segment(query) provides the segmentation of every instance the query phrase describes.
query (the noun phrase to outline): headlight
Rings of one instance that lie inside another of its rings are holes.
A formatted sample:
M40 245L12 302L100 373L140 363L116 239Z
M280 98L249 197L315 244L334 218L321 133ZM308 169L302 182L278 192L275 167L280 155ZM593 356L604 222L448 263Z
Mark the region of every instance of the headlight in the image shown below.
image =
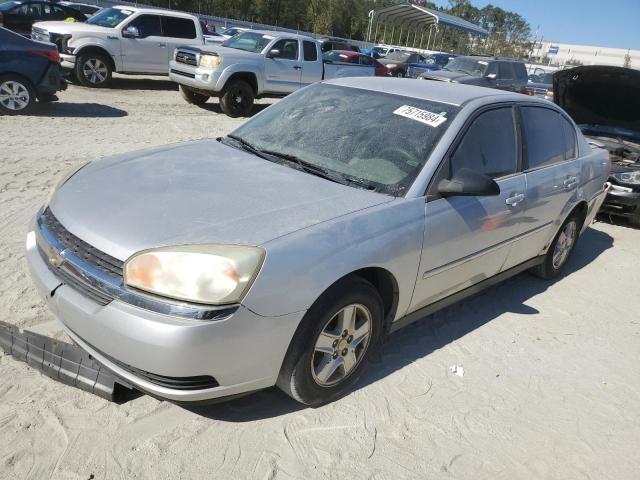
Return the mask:
M248 246L207 244L166 247L145 251L134 255L126 261L124 268L124 281L128 286L170 298L202 304L227 304L240 302L256 277L262 265L265 253L261 248Z
M611 173L611 177L622 183L630 184L635 185L640 185L640 169L639 171L623 172L615 172Z
M221 65L222 61L222 57L216 54L211 55L207 54L201 54L199 66L209 68L216 68Z
M397 64L387 64L387 66L386 64L387 68L396 68L397 66Z

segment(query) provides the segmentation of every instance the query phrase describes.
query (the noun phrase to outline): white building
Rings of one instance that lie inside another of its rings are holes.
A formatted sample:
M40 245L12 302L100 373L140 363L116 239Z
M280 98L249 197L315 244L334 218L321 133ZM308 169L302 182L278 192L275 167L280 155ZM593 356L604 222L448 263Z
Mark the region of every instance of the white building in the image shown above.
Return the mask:
M549 64L553 66L563 66L568 63L579 62L585 65L602 65L625 66L625 59L628 54L629 62L628 66L636 69L640 69L640 50L634 50L584 45L568 44L556 42L544 41L537 43L533 50L532 57L532 61L539 63Z

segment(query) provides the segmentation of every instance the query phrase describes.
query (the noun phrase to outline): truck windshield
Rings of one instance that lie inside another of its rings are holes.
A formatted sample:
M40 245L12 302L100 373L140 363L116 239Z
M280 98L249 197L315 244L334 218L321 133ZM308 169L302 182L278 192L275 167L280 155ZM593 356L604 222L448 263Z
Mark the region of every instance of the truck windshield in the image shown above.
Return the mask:
M481 59L473 58L464 58L455 58L448 63L444 68L444 70L459 71L469 75L480 76L484 76L488 66L488 62Z
M389 195L402 196L413 182L460 108L437 102L355 88L351 88L328 84L314 84L295 93L260 113L233 132L232 138L240 139L257 150L315 168L332 176L343 178L347 183L359 185Z
M256 53L261 52L275 37L255 32L244 32L234 36L222 43L222 46L246 51Z
M107 8L102 10L86 21L86 23L103 27L114 28L131 15L133 11L125 9L111 8Z
M19 5L19 3L14 1L7 1L9 2L0 3L0 11L7 11L18 5Z

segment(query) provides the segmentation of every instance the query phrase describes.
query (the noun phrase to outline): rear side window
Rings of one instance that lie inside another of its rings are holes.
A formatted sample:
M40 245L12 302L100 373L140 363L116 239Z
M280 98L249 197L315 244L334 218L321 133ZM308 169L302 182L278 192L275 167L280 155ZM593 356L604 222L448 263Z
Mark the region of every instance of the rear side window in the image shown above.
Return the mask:
M564 144L565 159L572 159L577 157L576 146L576 139L575 130L572 124L565 118L561 115L559 115L562 127Z
M304 41L303 44L304 61L317 61L318 58L317 53L317 48L315 43L310 41Z
M521 107L527 163L529 169L541 167L554 164L565 160L565 143L562 125L560 123L561 119L559 114L551 109L536 107Z
M162 16L162 26L165 38L166 37L189 39L195 39L197 35L196 32L195 23L190 19L166 16Z
M156 15L142 15L132 20L128 26L133 26L137 28L139 32L141 38L152 36L162 36L162 32L161 25L160 16Z
M488 111L478 116L465 133L450 160L450 179L459 169L466 168L496 178L517 172L518 158L516 137L512 109L508 107Z
M514 63L513 66L516 76L517 79L526 82L528 78L528 77L525 65L522 63Z

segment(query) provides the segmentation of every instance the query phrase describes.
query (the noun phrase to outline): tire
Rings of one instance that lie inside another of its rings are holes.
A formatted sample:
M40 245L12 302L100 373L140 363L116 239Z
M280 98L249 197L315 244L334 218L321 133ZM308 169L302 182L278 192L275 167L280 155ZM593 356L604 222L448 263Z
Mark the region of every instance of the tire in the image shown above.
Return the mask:
M376 289L367 281L359 277L351 277L338 282L324 293L312 306L304 317L291 342L278 378L277 386L294 399L303 404L314 407L322 405L347 394L352 386L360 377L365 370L370 358L379 350L383 336L383 303ZM344 319L354 318L353 324L349 321Z
M579 234L582 223L580 216L574 213L565 221L559 230L549 248L543 262L530 270L531 273L543 279L552 279L560 275L571 255L579 238Z
M0 75L0 113L7 115L27 114L32 110L35 104L37 97L35 90L29 81L18 75L9 74L7 75Z
M397 71L394 75L395 77L400 78L404 78L404 73L401 70Z
M208 96L197 93L187 87L180 85L180 93L182 97L187 103L200 106L204 104L208 101L210 97Z
M92 88L98 88L107 86L111 80L112 74L112 68L109 60L105 55L98 53L86 53L78 56L74 71L75 77L80 85Z
M252 87L246 82L242 80L232 80L225 86L224 91L220 99L220 106L222 111L228 116L234 118L248 116L252 111L254 100L254 93Z

